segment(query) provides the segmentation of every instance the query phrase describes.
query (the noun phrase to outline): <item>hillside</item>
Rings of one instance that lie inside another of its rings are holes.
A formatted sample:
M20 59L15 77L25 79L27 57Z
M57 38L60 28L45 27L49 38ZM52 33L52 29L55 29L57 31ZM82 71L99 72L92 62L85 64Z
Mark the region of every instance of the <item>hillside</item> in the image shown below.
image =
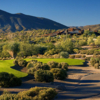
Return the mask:
M97 25L89 25L81 27L78 28L83 29L85 30L90 29L91 31L100 30L100 24L95 24Z
M59 29L68 28L68 27L63 25L59 23L46 18L36 17L28 15L26 15L21 13L13 14L0 10L0 32L6 31L4 32L12 31L12 32L24 30L37 29Z

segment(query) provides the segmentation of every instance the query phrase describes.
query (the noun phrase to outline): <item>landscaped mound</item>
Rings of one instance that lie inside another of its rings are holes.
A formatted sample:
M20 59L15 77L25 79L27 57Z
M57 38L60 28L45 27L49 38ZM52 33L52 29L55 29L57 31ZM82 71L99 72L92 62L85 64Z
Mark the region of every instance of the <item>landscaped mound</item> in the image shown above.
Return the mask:
M3 87L7 87L20 86L22 82L20 78L18 78L12 74L10 74L6 72L1 72L0 75L0 86ZM1 100L1 99L0 98L0 100Z
M53 100L54 98L57 94L56 90L54 88L40 87L36 87L29 89L30 90L20 92L17 94L4 94L0 96L0 100Z

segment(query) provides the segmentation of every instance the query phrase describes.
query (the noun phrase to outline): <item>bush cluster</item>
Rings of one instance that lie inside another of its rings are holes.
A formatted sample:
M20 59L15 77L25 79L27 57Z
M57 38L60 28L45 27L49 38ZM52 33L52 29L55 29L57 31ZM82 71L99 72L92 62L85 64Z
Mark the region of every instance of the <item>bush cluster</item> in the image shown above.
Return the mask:
M76 58L83 58L87 57L83 54L84 55L76 54L74 55L69 55L69 58L73 58L71 59Z
M87 50L80 50L81 55L82 54L86 54L87 52Z
M62 51L61 53L60 51L60 58L68 58L69 57L69 53L67 52Z
M10 58L11 56L8 52L4 51L1 53L0 52L0 57L3 58L8 58L6 57Z
M100 57L92 57L90 60L90 64L95 67L95 68L100 69Z
M18 78L12 74L10 74L6 72L1 72L0 75L0 86L3 87L7 87L20 86L22 82L20 78Z
M53 82L54 80L53 74L48 70L44 70L41 69L37 70L34 74L34 76L36 81L45 82Z
M66 79L67 75L66 70L59 68L52 68L50 71L52 72L55 79L61 80Z
M55 77L54 78L54 73L50 71L50 69L55 68L60 68L58 69L62 71L59 72L61 72L59 75L59 77L60 77L60 74L61 76L62 77L62 75L61 75L62 73L63 71L65 73L66 72L66 74L63 74L66 76L64 78L59 78L58 79L62 79L66 78L67 73L66 71L68 70L68 64L63 62L59 63L57 62L51 61L46 64L41 63L41 62L36 61L34 62L36 63L32 63L35 61L31 61L27 64L28 72L28 74L34 75L35 79L35 80L43 82L52 82L53 81Z
M82 54L93 55L99 55L100 53L100 51L96 49L92 49L90 50L80 50L81 55Z
M80 51L77 49L73 49L74 53L77 53L77 55Z
M84 60L90 61L91 57L85 57Z
M17 94L3 94L0 96L0 100L50 100L54 99L54 98L57 94L56 90L54 88L42 87L36 87L29 89L30 90L20 92Z
M75 55L75 58L81 58L81 55Z
M34 75L35 71L39 70L40 69L45 70L49 70L50 68L47 64L37 63L35 66L28 69L28 73L32 75Z
M52 61L50 61L47 63L51 70L53 68L58 68L65 69L67 71L68 70L68 66L69 66L67 63L63 62L60 63Z
M94 50L87 50L86 54L89 55L93 55L94 54Z
M75 55L69 55L69 59L70 58L74 59L75 57Z
M15 59L14 64L22 67L26 67L27 63L27 61L22 59Z
M34 67L37 62L37 60L32 60L28 62L26 67L27 69L32 68Z

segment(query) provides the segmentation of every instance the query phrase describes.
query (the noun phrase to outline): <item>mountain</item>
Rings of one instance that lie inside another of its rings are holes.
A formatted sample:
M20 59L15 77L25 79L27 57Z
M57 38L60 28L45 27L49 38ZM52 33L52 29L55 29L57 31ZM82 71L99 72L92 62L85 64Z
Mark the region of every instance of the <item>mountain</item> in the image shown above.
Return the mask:
M5 31L5 32L12 31L12 32L24 30L37 29L61 29L68 28L68 27L52 20L45 18L40 17L36 17L28 15L23 14L21 13L13 14L6 12L2 10L0 10L0 32Z
M85 30L90 29L91 31L100 30L100 24L95 24L97 25L90 25L79 27L80 29L84 29Z

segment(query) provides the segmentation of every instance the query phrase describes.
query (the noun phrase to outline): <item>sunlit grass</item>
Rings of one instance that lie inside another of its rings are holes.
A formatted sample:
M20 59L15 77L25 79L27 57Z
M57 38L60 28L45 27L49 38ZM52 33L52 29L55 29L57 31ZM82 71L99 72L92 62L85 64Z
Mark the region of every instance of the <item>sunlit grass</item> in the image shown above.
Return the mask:
M78 59L67 59L63 58L59 59L34 59L30 58L32 59L27 58L26 60L28 61L32 60L36 60L40 61L44 63L46 63L50 61L55 61L61 63L59 62L64 62L69 64L70 65L84 65L82 64L86 61Z
M18 71L10 67L14 66L13 61L15 60L11 59L13 60L0 60L0 72L6 72L11 73L18 77L24 77L28 75L29 74L19 71Z

